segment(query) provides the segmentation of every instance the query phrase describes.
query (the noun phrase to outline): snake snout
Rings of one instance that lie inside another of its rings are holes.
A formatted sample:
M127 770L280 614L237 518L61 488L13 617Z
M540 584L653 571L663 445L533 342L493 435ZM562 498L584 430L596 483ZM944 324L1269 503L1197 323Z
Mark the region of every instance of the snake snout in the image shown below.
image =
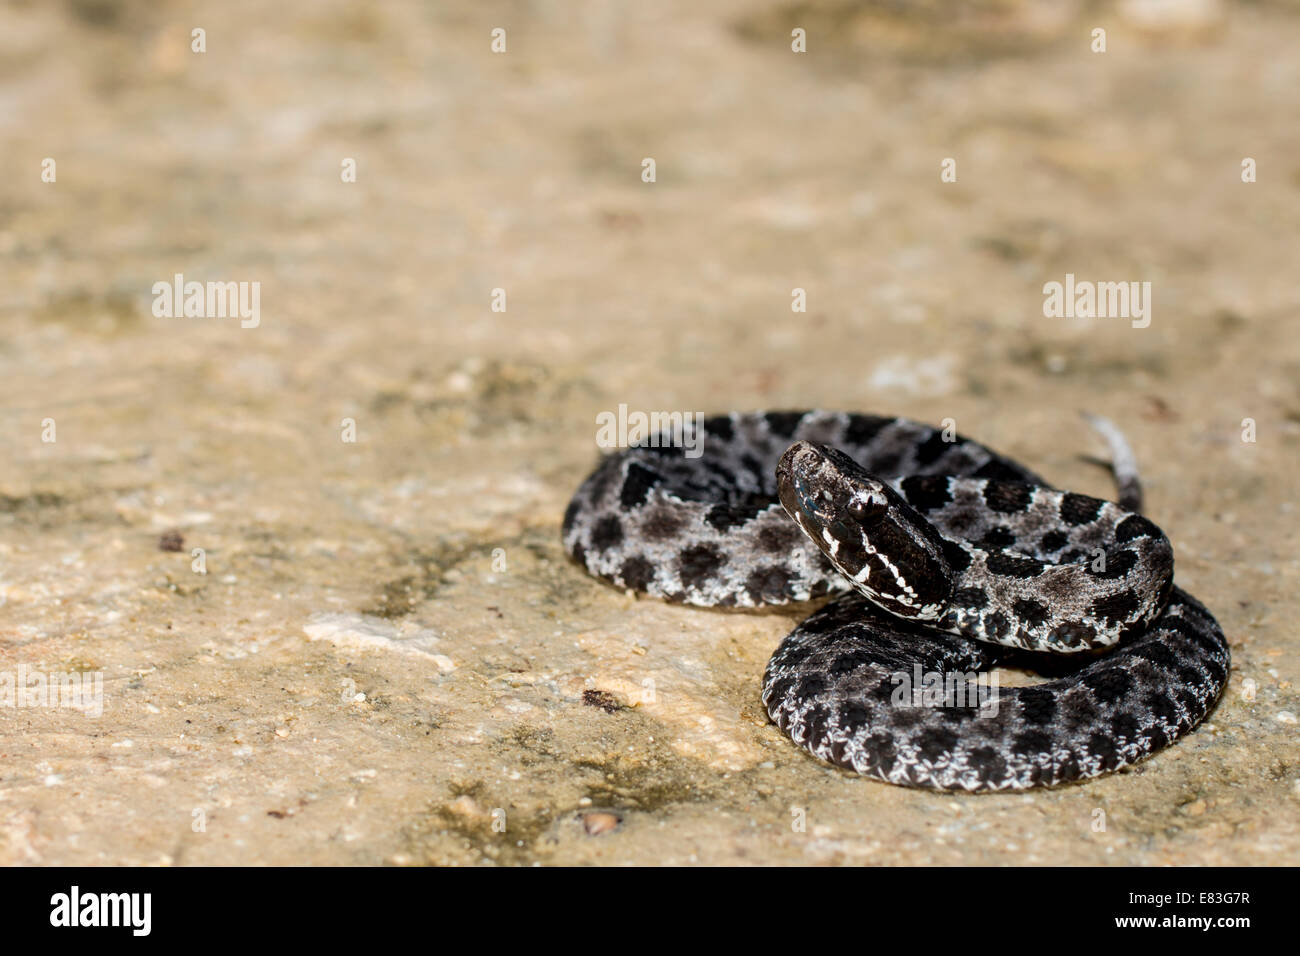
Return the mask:
M826 449L807 441L798 441L791 445L784 453L778 463L776 471L778 494L782 504L792 516L799 514L817 518L830 502L826 490L823 473L827 462Z
M779 485L794 479L798 475L804 475L819 458L816 445L807 441L798 441L789 446L779 460L776 471Z

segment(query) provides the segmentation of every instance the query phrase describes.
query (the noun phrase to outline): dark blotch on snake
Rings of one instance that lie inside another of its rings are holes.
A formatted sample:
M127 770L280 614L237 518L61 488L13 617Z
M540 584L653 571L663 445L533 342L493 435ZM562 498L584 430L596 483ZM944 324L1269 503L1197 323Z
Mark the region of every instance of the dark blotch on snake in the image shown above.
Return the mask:
M1096 617L1103 618L1113 623L1123 622L1129 619L1138 608L1140 603L1137 594L1131 590L1125 590L1094 600L1090 606L1091 613Z
M1056 718L1057 709L1055 697L1051 692L1044 690L1036 690L1032 687L1021 691L1020 696L1021 716L1027 724L1041 726L1051 724Z
M804 412L773 412L767 414L766 419L772 433L780 437L788 439L792 438L796 429L805 416Z
M642 520L639 530L642 536L649 541L666 541L675 539L683 530L685 526L685 521L681 515L668 507L662 506L648 512Z
M719 532L724 533L735 527L742 525L752 520L759 513L755 508L740 506L732 506L720 504L711 508L705 516L705 522Z
M845 432L845 440L851 444L864 445L870 443L885 426L891 423L892 419L874 416L860 415L855 415L851 417Z
M757 602L773 602L791 597L791 576L788 570L780 567L770 566L756 569L748 576L745 587L751 598Z
M774 555L781 554L787 554L806 539L805 537L793 523L784 523L779 525L771 524L761 529L757 536L757 544L765 553Z
M1100 512L1103 502L1097 499L1072 493L1066 493L1063 497L1059 509L1061 517L1066 523L1076 526L1090 522L1096 519Z
M1032 578L1042 574L1046 567L1045 562L1005 552L999 552L988 555L985 565L989 571L998 575L1017 578Z
M995 458L985 463L974 473L973 477L991 479L1002 481L1022 481L1024 477L1022 472L1002 460Z
M990 549L1005 549L1017 543L1017 536L1004 526L998 526L988 530L980 539L979 543L982 547Z
M644 503L650 492L662 479L659 474L635 462L631 462L628 466L626 477L620 493L620 504L626 509L631 509L639 506Z
M972 559L969 553L957 543L944 539L941 543L941 550L954 576L964 573L968 568Z
M1048 617L1048 607L1040 602L1030 599L1019 599L1014 603L1013 608L1017 615L1033 626L1041 625Z
M1138 560L1137 554L1127 549L1112 549L1107 551L1100 570L1095 566L1098 562L1088 562L1088 572L1098 578L1110 580L1126 577L1137 564Z
M923 733L919 741L920 754L926 759L932 761L952 750L956 743L957 737L956 732L946 727L930 728Z
M625 586L637 590L645 590L653 578L655 573L653 565L643 557L633 556L624 561L619 572Z
M623 540L623 530L619 519L612 515L607 515L600 520L591 531L591 544L596 550L604 552L620 544Z
M945 441L943 431L935 431L931 436L916 446L915 452L917 463L923 466L931 464L937 460L951 447L951 443Z
M989 481L984 490L984 500L992 511L1002 514L1017 514L1027 510L1032 500L1032 486L1021 483L998 481Z
M710 545L702 544L683 549L679 561L679 570L684 584L688 587L702 585L714 576L725 561L725 556L716 548Z
M1115 703L1125 696L1131 686L1131 679L1125 672L1115 668L1107 668L1093 673L1084 677L1082 683L1093 691L1097 699L1104 704Z
M1131 515L1120 522L1115 531L1116 540L1120 543L1125 543L1143 537L1160 537L1162 533L1159 528L1142 515Z
M949 482L946 476L926 476L912 475L902 481L901 488L909 504L923 513L944 506L953 500L949 487Z
M734 427L730 418L726 416L718 416L705 420L705 432L707 437L716 438L724 442L730 442L734 437Z
M1053 553L1058 551L1065 547L1069 542L1068 536L1059 530L1052 530L1043 536L1040 543L1040 549L1046 553Z

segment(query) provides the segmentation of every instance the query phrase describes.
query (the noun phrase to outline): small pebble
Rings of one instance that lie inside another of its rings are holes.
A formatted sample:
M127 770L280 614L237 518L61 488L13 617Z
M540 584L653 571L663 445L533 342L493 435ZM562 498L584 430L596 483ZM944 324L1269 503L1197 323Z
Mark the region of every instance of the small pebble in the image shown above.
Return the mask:
M178 552L182 550L184 543L183 534L177 529L169 529L161 534L158 542L158 546L160 550L168 552Z
M1279 711L1276 716L1276 720L1282 723L1290 725L1295 725L1297 722L1297 718L1295 714L1289 711Z
M619 817L613 813L603 812L594 812L583 815L583 826L586 833L591 836L596 836L614 830L621 822Z

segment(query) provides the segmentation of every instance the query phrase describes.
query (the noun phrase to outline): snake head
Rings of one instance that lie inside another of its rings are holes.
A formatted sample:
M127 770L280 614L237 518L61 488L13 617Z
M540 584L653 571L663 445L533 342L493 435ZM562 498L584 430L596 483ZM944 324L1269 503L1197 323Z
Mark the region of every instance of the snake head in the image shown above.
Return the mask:
M941 615L951 594L954 576L944 555L943 540L936 530L889 485L865 471L843 452L815 443L800 440L787 449L777 466L778 495L786 511L855 588L875 604L896 616L917 620L935 620Z

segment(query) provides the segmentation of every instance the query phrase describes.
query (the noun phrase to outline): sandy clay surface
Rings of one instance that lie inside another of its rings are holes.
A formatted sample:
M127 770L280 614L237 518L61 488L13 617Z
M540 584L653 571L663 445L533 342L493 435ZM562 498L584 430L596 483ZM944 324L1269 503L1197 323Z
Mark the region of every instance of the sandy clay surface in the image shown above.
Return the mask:
M0 705L0 862L15 864L1295 863L1300 859L1295 472L1300 431L1297 234L1300 223L1300 9L1285 3L908 2L872 6L840 0L786 2L192 3L27 0L0 8L0 674L102 676L101 706ZM635 599L589 578L564 555L557 531L568 497L597 459L595 416L622 403L641 410L825 407L944 419L1078 492L1109 493L1081 408L1113 417L1132 440L1148 483L1148 512L1175 542L1179 583L1215 610L1233 646L1233 671L1221 705L1195 734L1128 772L1056 791L990 796L935 795L856 778L805 757L766 720L757 695L764 662L805 608L768 613L709 612ZM1065 278L1152 282L1151 321L1044 317L1042 286ZM155 316L153 286L175 276L260 283L260 319ZM793 28L806 29L808 53L790 51ZM506 28L506 53L491 52L494 27ZM1095 27L1107 29L1106 53L1090 50Z

